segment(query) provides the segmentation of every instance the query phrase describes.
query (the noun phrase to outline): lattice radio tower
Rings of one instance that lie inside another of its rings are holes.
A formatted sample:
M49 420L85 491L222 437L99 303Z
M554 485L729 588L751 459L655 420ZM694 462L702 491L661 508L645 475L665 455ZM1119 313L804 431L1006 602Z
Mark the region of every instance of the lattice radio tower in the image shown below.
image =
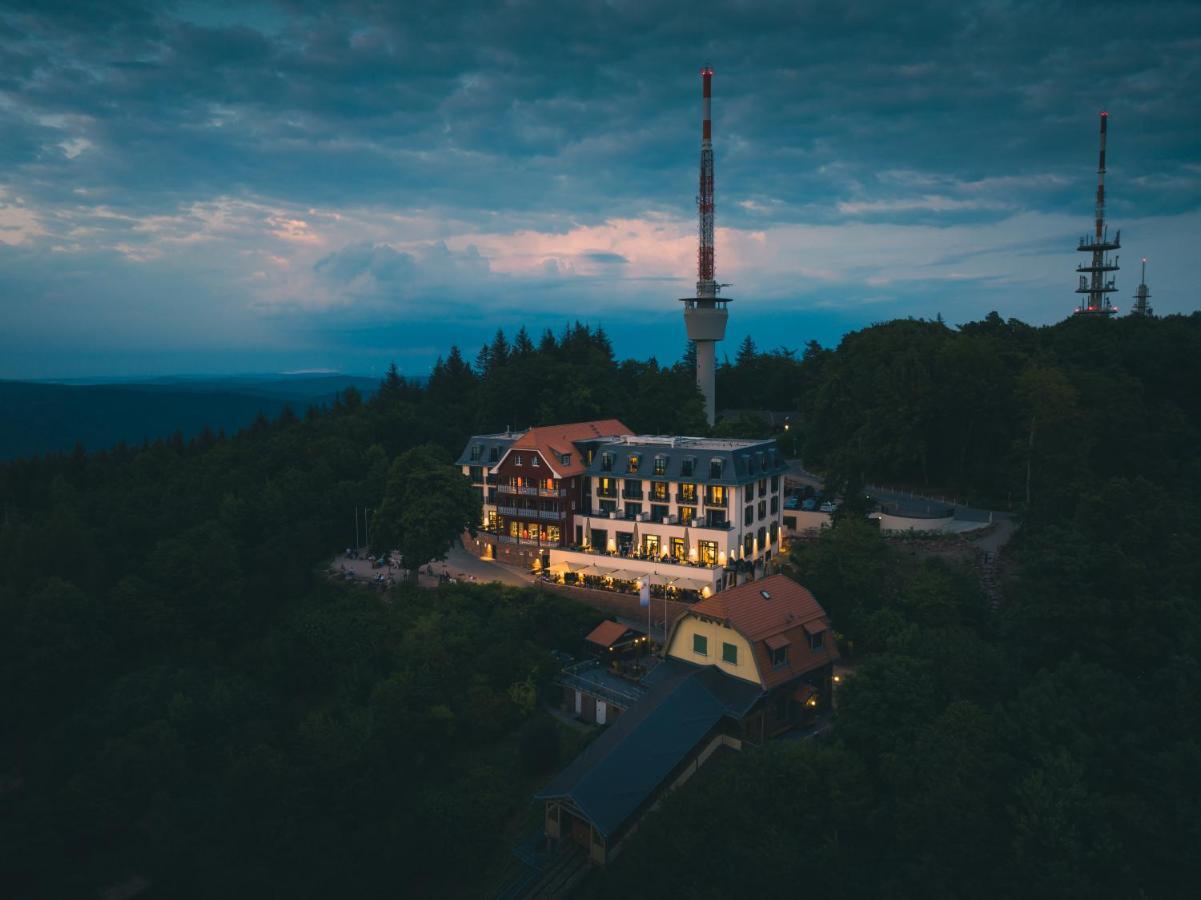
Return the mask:
M1110 240L1104 220L1104 178L1106 170L1106 141L1108 112L1100 112L1100 142L1098 176L1095 210L1095 229L1092 238L1082 236L1077 251L1091 254L1091 264L1077 266L1079 281L1076 293L1087 296L1075 310L1077 315L1110 316L1118 311L1109 300L1108 295L1116 290L1115 281L1109 274L1117 271L1119 256L1110 257L1109 252L1120 248L1120 229Z

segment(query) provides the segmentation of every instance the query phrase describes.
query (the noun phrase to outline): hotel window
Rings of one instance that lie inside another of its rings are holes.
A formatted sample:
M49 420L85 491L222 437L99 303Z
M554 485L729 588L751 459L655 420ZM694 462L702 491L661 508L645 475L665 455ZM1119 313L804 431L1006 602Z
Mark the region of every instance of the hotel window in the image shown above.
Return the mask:
M605 551L608 549L607 544L607 530L601 529L592 529L590 537L591 546L594 550Z
M747 506L744 510L744 526L751 525L754 519L754 510L753 506Z
M780 483L780 479L779 475L773 475L771 478L771 491L776 494L779 490Z
M757 535L759 546L762 548L766 546L766 529L761 526L758 530Z
M650 508L650 512L651 520L660 524L664 519L669 517L669 507L666 505L652 505Z
M666 474L667 462L667 456L659 455L654 458L654 467L653 471L655 475L662 476Z
M710 460L709 475L710 479L718 479L722 478L723 464L723 460L720 458L714 458Z
M494 446L489 449L489 462L496 463L499 459L499 447Z
M706 565L713 566L717 565L718 556L717 543L714 541L698 541L698 552L701 562Z
M681 462L681 476L690 477L694 474L695 462L695 457L685 457Z
M643 535L643 551L645 555L652 557L658 557L661 552L660 536L652 534Z
M603 453L601 457L601 471L609 472L613 470L614 455L611 453Z
M546 529L545 541L556 544L560 543L561 533L559 526L555 525L548 525Z
M744 557L750 557L753 553L754 549L753 542L753 534L748 533L744 536L743 543Z
M605 477L598 477L597 496L600 497L616 498L616 479Z
M738 663L738 657L737 646L727 642L723 642L722 647L722 661L735 665Z
M695 502L696 498L696 491L697 485L694 483L679 483L679 489L678 500L681 502Z
M612 499L601 499L599 502L599 509L602 515L606 515L611 512L616 511L616 501Z
M470 478L473 483L483 483L484 479L483 474L483 470L481 466L470 466Z
M665 502L668 500L668 486L666 482L652 482L650 489L650 499Z
M542 486L545 490L555 490L555 481L551 478L543 479Z
M760 500L758 504L758 513L760 519L766 517L766 500Z
M683 538L674 536L671 540L671 556L675 559L680 560L685 558L687 554L686 546Z
M765 478L759 480L758 487L759 493L759 497L765 497L767 493L767 479Z
M569 466L571 463L571 454L562 454L559 458L562 465Z
M519 523L515 520L510 520L509 525L510 535L515 538L519 536L520 532L520 527Z
M638 471L640 463L640 457L637 455L630 455L627 459L627 473L635 473Z
M472 446L470 458L472 461L476 461L480 460L483 448L483 444L476 444Z
M721 485L710 485L707 489L706 505L723 506L726 504L727 492L726 488Z
M679 515L682 522L686 524L696 518L696 508L693 506L681 506L679 509Z
M773 515L779 512L779 495L772 495L770 502L770 511Z
M777 522L772 522L769 533L771 542L774 544L778 542L779 536L779 530Z
M699 634L693 634L693 652L698 655L707 656L707 637Z
M624 506L626 518L632 518L642 513L642 504L635 502L627 502Z
M639 500L643 498L642 482L637 479L625 479L623 487L623 497L627 499L632 499Z
M584 464L590 466L593 462L595 451L593 448L588 448L584 455Z

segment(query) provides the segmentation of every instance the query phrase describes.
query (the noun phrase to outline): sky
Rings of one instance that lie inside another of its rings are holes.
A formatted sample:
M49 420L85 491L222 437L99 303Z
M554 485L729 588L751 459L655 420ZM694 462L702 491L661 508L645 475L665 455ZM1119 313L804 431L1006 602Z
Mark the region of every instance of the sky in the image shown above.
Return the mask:
M1076 304L1076 241L1092 227L1099 111L1109 110L1108 219L1123 237L1116 304L1128 311L1143 255L1156 312L1190 312L1201 305L1191 257L1201 236L1201 3L1010 2L682 3L657 0L458 2L108 2L0 0L0 379L323 370L379 375L392 360L406 373L422 374L456 342L470 359L497 328L559 329L576 319L605 328L619 356L676 361L686 345L679 299L695 291L701 66L713 66L717 274L732 302L724 352L732 357L745 334L762 348L836 344L845 331L905 315L967 323L994 311L1040 325L1064 318Z

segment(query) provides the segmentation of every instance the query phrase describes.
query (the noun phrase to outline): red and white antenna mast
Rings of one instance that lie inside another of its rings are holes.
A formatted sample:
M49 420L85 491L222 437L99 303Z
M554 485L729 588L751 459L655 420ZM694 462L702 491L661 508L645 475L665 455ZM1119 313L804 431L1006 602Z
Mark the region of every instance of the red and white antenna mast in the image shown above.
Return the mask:
M1079 284L1076 293L1087 294L1087 299L1075 310L1079 314L1089 314L1105 316L1113 315L1117 311L1107 296L1116 290L1114 279L1108 273L1119 270L1117 257L1109 258L1108 251L1120 249L1120 229L1110 241L1104 221L1105 191L1104 180L1106 169L1106 145L1108 113L1103 111L1100 115L1100 139L1097 189L1095 207L1095 229L1093 239L1082 238L1078 247L1079 252L1091 253L1091 264L1078 266Z
M711 426L715 420L715 342L723 339L728 315L726 307L728 300L717 296L719 286L715 279L714 228L714 159L712 141L711 106L713 69L706 67L701 70L702 82L702 131L698 204L699 223L698 278L695 297L684 298L686 331L696 350L696 371L697 385L704 397L706 418Z
M698 201L699 225L698 273L697 298L712 298L716 296L714 240L714 164L712 142L711 112L712 80L713 70L708 66L701 70L702 82L703 110Z

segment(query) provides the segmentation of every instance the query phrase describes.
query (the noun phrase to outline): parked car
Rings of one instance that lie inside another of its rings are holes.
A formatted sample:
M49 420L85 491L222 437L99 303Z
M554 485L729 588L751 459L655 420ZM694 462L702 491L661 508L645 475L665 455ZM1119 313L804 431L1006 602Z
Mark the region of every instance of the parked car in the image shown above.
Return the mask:
M800 505L799 497L793 496L786 498L784 505L784 509L798 509Z
M832 513L836 511L838 504L832 501L826 501L821 504L818 511L825 513Z
M804 500L801 505L801 509L807 511L814 511L818 503L815 498L810 497Z

